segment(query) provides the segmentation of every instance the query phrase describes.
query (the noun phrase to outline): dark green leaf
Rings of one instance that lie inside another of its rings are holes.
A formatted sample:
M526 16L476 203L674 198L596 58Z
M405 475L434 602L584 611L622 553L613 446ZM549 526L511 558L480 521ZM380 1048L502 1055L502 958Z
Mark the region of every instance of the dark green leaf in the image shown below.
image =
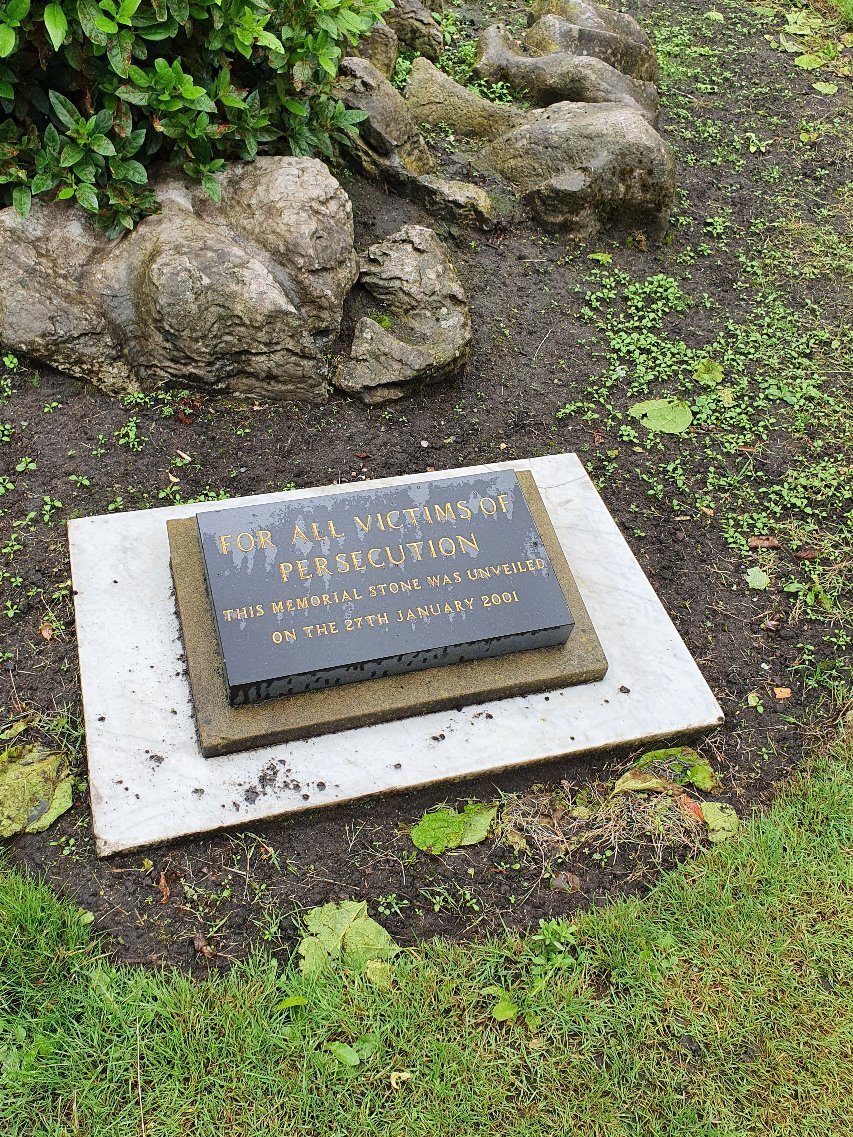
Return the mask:
M67 142L60 153L59 165L65 168L71 167L83 157L85 153L83 147L73 142Z
M74 195L79 204L85 209L90 212L97 212L99 208L98 198L96 193L92 186L86 183L79 183L74 191Z
M149 100L149 96L147 92L129 84L124 84L116 89L115 93L116 97L130 104L144 106L148 104Z
M103 134L96 134L89 140L89 146L98 154L109 157L114 156L116 152L114 144Z
M73 129L84 122L82 115L66 97L57 91L51 90L49 94L50 103L58 119L69 129Z
M117 179L132 182L138 184L145 184L147 181L147 174L145 168L140 162L133 160L125 160L123 161L113 162L110 167L113 175Z
M23 186L18 186L13 190L12 199L13 206L18 213L22 218L26 219L29 214L31 206L32 196L30 188Z
M212 174L205 174L202 179L202 186L206 194L218 205L221 201L221 187L217 179Z
M45 171L36 175L32 181L31 190L34 195L38 194L53 188L56 184L57 180L56 176L49 174Z

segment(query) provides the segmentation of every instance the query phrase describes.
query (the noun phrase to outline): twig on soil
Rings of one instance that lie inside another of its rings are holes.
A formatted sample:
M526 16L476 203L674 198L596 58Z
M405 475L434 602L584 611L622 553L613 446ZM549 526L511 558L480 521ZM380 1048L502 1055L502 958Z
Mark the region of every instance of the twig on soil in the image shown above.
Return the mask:
M552 333L553 329L549 329L548 331L539 344L535 352L534 353L532 362L535 362L540 350Z

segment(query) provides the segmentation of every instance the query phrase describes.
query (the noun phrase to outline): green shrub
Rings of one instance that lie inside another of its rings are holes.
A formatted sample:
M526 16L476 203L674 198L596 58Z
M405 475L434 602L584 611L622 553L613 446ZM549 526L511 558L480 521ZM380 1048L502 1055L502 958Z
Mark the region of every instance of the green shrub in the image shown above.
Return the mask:
M252 160L260 150L304 155L317 152L331 158L335 143L345 143L364 114L347 110L332 92L340 58L391 4L386 0L148 0L0 0L0 203L13 205L26 217L34 193L75 200L113 235L158 207L147 185L150 164L167 159L200 182L216 201L220 190L215 175L227 159Z

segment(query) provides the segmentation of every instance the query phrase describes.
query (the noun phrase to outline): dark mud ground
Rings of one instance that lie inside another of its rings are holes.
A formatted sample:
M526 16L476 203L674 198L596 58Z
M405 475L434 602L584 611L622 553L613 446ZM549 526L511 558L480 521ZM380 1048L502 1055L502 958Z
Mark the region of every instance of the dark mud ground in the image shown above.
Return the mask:
M832 123L839 107L814 95L812 79L763 39L784 21L772 8L723 7L727 23L702 24L703 4L668 3L664 12L638 14L677 53L680 33L700 52L689 75L675 63L663 92L662 130L677 152L680 205L667 244L648 249L640 239L573 244L524 221L483 233L437 224L414 207L346 173L341 176L353 199L359 247L391 233L408 220L432 225L443 235L470 297L476 343L465 379L373 410L335 394L321 409L178 395L167 418L154 406L132 408L69 379L22 366L14 377L15 392L0 412L16 429L2 456L4 474L29 455L37 466L14 475L15 487L1 501L0 540L23 532L22 549L7 561L3 589L19 611L0 618L3 697L9 716L34 707L52 720L67 705L72 729L80 702L64 520L70 516L157 505L219 491L233 496L566 451L579 453L724 708L727 722L701 746L723 777L723 795L743 815L769 802L779 781L798 765L816 725L834 714L796 679L805 641L817 643L826 628L794 618L779 597L743 587L744 553L732 549L715 521L693 507L677 514L636 476L648 457L577 415L555 418L582 380L602 369L602 338L579 315L584 291L595 286L593 252L606 252L635 279L670 273L690 297L711 293L725 316L737 320L746 310L741 262L756 253L747 236L756 217L776 218L776 186L797 187L806 220L833 201L848 172L836 129L826 128L812 144L798 140L803 120ZM627 844L613 859L576 849L558 867L581 878L575 894L550 890L543 863L492 841L436 859L416 852L404 830L434 803L530 792L536 785L578 787L612 778L625 767L625 756L605 754L372 801L100 861L93 854L82 753L74 808L46 833L7 842L7 860L29 868L93 913L117 959L173 962L185 968L224 966L259 944L288 953L300 910L337 898L362 898L402 944L432 935L479 936L504 924L519 927L646 888L684 851L672 848L659 862L650 846ZM841 319L838 283L819 274L807 282L788 277L788 300L794 307L810 295L828 324ZM745 165L709 159L721 138L748 133L781 139L768 153L747 153ZM691 265L685 252L708 242L706 217L727 216L731 233ZM685 116L671 113L683 109L720 127L717 139L685 139ZM146 443L138 452L117 444L116 435L132 415ZM697 307L679 334L698 345L708 338ZM62 500L46 524L41 520L44 498ZM200 932L217 954L207 959L193 943ZM763 693L763 714L747 703L756 689ZM772 687L791 687L790 699L775 700ZM30 511L37 513L28 526L13 526ZM667 453L679 453L676 439L664 441Z

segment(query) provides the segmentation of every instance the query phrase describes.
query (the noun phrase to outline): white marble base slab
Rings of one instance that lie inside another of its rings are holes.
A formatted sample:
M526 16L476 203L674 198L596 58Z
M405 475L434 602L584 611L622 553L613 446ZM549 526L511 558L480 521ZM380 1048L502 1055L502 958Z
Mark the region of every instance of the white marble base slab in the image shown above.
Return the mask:
M312 808L618 745L672 740L722 723L722 711L577 457L567 454L473 468L479 471L511 466L532 470L610 664L605 679L592 684L427 715L206 760L199 750L170 573L166 520L223 505L216 502L91 517L68 522L94 828L98 852L103 855ZM380 486L384 481L292 491L295 497ZM410 475L397 481L417 481L469 470ZM244 498L235 504L266 501L276 494Z

